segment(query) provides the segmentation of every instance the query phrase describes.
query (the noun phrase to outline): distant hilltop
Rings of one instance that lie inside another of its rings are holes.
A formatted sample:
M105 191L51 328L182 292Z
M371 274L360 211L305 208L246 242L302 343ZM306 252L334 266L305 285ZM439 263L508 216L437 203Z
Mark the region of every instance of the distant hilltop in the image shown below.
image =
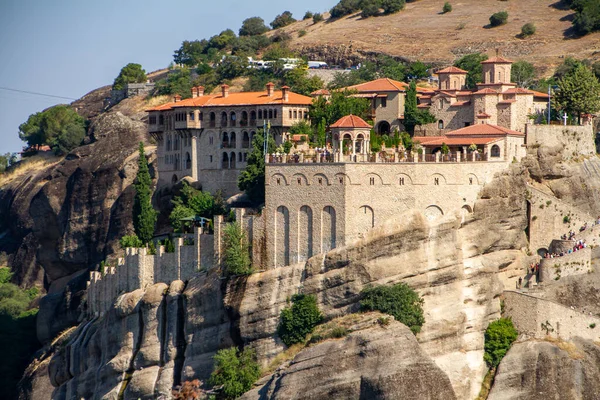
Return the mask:
M329 14L324 14L325 21L314 24L312 19L302 20L280 29L291 35L290 47L315 59L323 59L334 66L336 59L363 57L378 53L383 53L409 60L443 65L450 64L463 55L478 52L492 53L498 48L509 58L529 61L541 69L543 73L550 72L568 56L595 61L600 60L600 31L577 38L572 25L574 11L560 1L552 0L530 1L466 0L448 1L452 6L452 12L442 13L444 0L423 0L406 4L405 9L393 14L362 19L360 11L337 19L327 19ZM489 19L492 14L507 10L508 16L506 24L491 28ZM535 34L521 39L521 27L532 22L536 28Z

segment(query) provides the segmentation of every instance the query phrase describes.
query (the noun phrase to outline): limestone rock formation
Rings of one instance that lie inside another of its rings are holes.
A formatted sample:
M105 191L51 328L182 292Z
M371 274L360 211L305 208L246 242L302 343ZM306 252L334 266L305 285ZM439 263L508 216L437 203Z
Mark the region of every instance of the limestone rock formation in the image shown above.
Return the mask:
M420 347L410 329L398 322L393 321L387 326L373 325L369 328L352 333L345 338L329 341L306 348L298 354L287 368L282 368L272 375L266 384L245 394L242 400L309 399L313 400L346 399L432 399L448 400L457 399L448 378Z
M526 399L530 400L565 399L574 399L591 400L600 398L600 347L593 342L575 338L574 343L535 341L531 341L514 344L500 364L488 400L507 400Z

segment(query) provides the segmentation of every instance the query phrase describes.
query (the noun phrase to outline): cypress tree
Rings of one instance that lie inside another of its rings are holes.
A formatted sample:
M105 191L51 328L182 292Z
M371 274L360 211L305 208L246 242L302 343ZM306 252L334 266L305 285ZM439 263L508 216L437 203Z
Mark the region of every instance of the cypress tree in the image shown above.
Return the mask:
M153 237L155 226L157 219L157 213L153 208L151 202L151 187L152 181L149 173L148 162L146 157L143 143L140 141L139 148L138 172L135 184L136 193L134 201L133 219L135 232L139 239L145 244L149 242Z

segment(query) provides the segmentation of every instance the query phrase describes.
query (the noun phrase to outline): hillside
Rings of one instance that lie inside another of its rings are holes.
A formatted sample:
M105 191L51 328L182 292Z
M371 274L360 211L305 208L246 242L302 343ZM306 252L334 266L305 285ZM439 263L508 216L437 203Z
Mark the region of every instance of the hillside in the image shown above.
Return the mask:
M600 32L580 38L573 38L571 26L572 11L563 7L560 1L550 0L525 1L467 0L450 1L454 10L446 14L440 14L445 0L423 0L407 4L405 10L393 15L363 19L357 14L336 20L313 24L312 20L299 21L283 29L292 35L291 46L302 53L329 58L328 62L335 62L336 55L344 53L348 56L367 55L374 52L442 65L450 63L460 56L475 52L493 53L499 48L505 56L514 59L523 59L533 63L544 73L562 62L564 56L600 60ZM508 24L495 28L488 28L490 15L504 9L509 13ZM517 38L522 26L532 21L537 27L536 34L526 39ZM303 29L307 33L301 37L297 34Z

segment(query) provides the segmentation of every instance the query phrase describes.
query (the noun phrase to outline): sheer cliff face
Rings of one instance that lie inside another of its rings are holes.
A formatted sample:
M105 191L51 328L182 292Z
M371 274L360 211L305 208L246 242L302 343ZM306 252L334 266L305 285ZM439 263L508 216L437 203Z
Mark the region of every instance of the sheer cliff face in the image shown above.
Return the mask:
M109 112L96 118L90 128L89 144L76 148L64 160L45 169L34 171L0 188L0 229L9 240L0 249L11 254L10 263L21 284L28 286L42 283L51 284L64 278L98 263L115 250L118 238L131 227L131 208L134 192L132 185L136 172L137 146L140 141L146 141L146 128L144 123L129 118L118 112Z
M266 363L285 348L275 335L280 312L291 295L299 292L316 294L323 313L329 318L357 311L360 290L368 284L381 284L405 281L420 292L425 301L426 322L418 338L421 348L418 356L404 348L411 360L418 363L419 356L436 364L446 376L457 399L475 398L486 370L483 361L483 332L489 321L498 317L500 309L498 297L503 287L498 272L506 277L517 274L523 263L521 248L527 245L523 231L526 224L524 176L517 171L499 178L464 223L452 217L444 223L432 226L419 214L409 214L373 232L361 242L311 259L307 264L275 269L228 282L220 280L216 271L192 279L183 290L182 282L175 288L158 285L121 296L112 310L104 318L80 326L68 345L55 354L48 370L58 398L74 395L86 398L123 391L137 397L148 398L157 393L167 393L175 382L194 378L207 379L212 369L212 357L218 349L245 343L256 348L261 360ZM399 340L397 345L414 347L416 343ZM401 327L391 335L401 337ZM508 185L523 189L509 190Z

